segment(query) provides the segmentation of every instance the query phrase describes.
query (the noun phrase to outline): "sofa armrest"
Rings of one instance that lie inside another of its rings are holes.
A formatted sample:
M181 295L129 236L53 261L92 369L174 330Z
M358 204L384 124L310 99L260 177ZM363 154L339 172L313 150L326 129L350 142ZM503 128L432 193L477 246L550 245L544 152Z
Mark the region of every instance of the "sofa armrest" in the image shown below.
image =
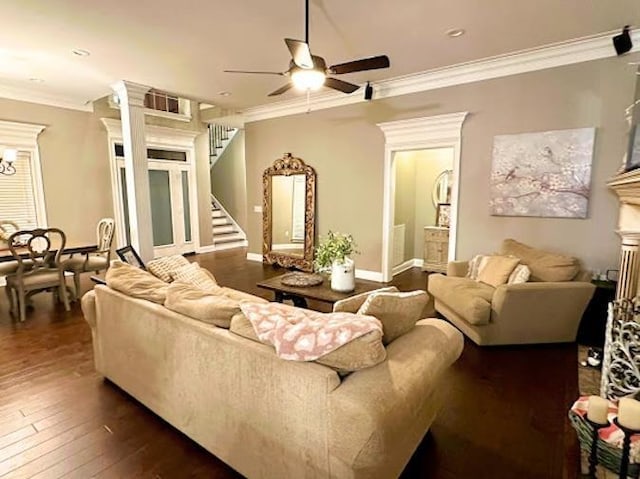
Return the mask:
M590 283L582 282L566 281L568 282L534 282L510 285L502 285L496 288L492 301L492 312L491 321L514 334L527 335L531 338L537 338L537 342L570 342L575 340L581 318L595 290L595 286Z
M396 457L409 457L434 419L441 403L441 393L440 380L444 377L449 366L457 360L463 349L463 335L445 321L434 319L419 320L414 329L387 345L387 359L379 365L352 373L329 396L329 450L333 461L348 469L369 471L361 477L397 477L405 463L395 464Z
M447 266L447 276L460 277L465 277L468 272L468 261L450 261Z

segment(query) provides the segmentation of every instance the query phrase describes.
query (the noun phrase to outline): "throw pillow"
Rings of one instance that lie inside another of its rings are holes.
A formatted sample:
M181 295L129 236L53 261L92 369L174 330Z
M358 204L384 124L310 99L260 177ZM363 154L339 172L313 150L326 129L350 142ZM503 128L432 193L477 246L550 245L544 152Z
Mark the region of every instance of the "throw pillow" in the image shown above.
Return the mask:
M483 264L479 271L477 280L486 284L496 287L506 283L519 262L518 258L506 256L490 256Z
M165 301L168 284L162 281L150 273L146 271L118 260L114 260L105 275L106 284L111 288L129 296L150 301L161 304Z
M397 338L413 329L417 321L422 318L422 313L428 301L428 296L426 292L422 290L410 292L387 292L377 293L370 295L360 308L358 314L374 316L381 321L383 328L383 336L382 341L385 346L389 344Z
M486 255L475 255L469 262L467 277L474 280L477 280L478 274L482 264L485 263L488 256Z
M313 362L332 368L342 375L362 369L374 366L385 360L386 356L386 351L382 343L382 334L378 329L359 337L317 359ZM273 347L270 342L260 340L253 326L243 313L238 313L232 318L229 330L233 333L244 338Z
M518 264L511 274L508 279L507 284L519 284L524 283L528 281L531 274L530 270L527 266L522 264Z
M228 329L230 325L231 319L236 313L240 312L240 301L229 297L216 291L207 291L179 281L175 281L168 286L164 306L170 310L219 327Z
M173 255L171 256L162 257L151 260L147 264L147 270L160 279L165 282L168 283L172 281L171 273L177 269L186 265L190 264L188 260L181 255Z
M205 269L200 267L197 263L189 263L189 264L181 267L175 270L171 273L171 276L174 281L180 281L204 290L213 290L218 287L217 283L211 273Z
M382 292L398 292L398 290L395 286L391 286L366 292L335 302L333 308L333 312L344 312L357 313L358 310L371 294Z

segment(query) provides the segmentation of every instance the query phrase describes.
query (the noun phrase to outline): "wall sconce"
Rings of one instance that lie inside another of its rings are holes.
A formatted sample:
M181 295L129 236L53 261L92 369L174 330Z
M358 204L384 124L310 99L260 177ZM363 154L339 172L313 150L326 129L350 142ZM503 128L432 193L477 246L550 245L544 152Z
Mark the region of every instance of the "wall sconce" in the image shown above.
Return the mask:
M14 164L17 159L17 153L18 153L16 149L5 149L0 160L0 174L9 176L15 174L16 170Z

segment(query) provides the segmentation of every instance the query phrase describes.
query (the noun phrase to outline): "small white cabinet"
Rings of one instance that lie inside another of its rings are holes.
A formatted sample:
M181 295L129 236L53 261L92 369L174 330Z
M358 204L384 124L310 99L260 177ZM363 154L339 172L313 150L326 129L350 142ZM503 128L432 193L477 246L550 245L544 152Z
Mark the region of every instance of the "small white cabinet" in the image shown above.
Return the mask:
M446 273L448 258L449 234L449 228L432 226L424 227L424 243L423 266L423 271L437 272Z

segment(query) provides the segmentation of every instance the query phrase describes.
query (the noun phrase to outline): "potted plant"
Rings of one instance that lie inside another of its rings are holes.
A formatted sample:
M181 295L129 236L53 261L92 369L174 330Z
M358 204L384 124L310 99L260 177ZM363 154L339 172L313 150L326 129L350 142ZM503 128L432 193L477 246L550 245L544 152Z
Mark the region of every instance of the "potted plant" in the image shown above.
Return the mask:
M315 252L315 258L314 265L317 272L331 272L331 288L336 291L341 292L349 292L355 290L355 271L354 262L349 255L358 254L355 241L351 235L329 231L325 238L320 238L320 242Z

